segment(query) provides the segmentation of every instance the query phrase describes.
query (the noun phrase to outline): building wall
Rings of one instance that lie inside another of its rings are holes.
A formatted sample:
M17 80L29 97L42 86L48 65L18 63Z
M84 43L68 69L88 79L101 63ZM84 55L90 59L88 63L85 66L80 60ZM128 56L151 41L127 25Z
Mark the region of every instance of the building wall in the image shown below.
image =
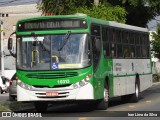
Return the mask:
M41 12L38 11L37 8L36 4L27 4L29 5L24 5L8 6L0 7L0 13L4 13L9 15L8 17L4 17L2 18L4 31L5 31L4 34L3 39L4 37L3 44L3 49L6 55L9 55L9 52L7 48L8 40L9 37L11 33L15 31L15 26L18 20L28 18L41 16ZM11 56L7 56L5 57L4 58L4 66L5 70L9 70L15 70L15 58L14 58ZM13 72L9 71L9 72L7 71L5 71L5 76L10 78L13 75L11 74L12 75L8 74L11 73ZM13 36L14 40L14 49L15 47L15 39Z
M18 20L28 18L34 17L41 16L41 12L38 11L36 4L31 4L27 5L23 5L11 6L0 7L0 13L6 13L10 16L6 17L3 17L2 19L4 27L5 34L4 35L4 39L7 39L12 32L14 31L13 29L14 27L12 26L15 26Z

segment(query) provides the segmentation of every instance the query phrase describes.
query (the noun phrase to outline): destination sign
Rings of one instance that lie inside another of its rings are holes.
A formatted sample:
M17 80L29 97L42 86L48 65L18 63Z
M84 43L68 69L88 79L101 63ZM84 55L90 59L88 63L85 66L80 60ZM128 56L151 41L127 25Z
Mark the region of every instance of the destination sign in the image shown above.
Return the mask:
M45 19L43 20L35 20L24 22L18 24L18 31L24 31L39 30L37 31L41 30L45 30L58 29L74 29L83 28L87 28L87 24L85 20L73 19Z

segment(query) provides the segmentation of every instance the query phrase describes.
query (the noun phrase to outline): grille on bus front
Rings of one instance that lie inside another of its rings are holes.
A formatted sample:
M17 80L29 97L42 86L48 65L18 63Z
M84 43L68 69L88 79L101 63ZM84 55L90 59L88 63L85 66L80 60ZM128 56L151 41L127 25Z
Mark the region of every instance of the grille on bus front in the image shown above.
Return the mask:
M71 77L78 76L78 73L76 72L64 72L62 73L41 73L31 74L27 74L26 77L31 78L44 79L51 79L62 78Z

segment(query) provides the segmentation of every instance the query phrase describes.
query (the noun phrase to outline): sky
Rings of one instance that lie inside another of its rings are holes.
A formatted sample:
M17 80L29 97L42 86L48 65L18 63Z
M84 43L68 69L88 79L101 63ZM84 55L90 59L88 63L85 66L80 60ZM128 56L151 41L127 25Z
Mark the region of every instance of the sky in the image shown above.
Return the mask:
M9 6L14 5L27 4L31 4L36 3L40 0L0 0L0 7L3 6Z
M158 23L160 23L160 16L158 16L156 17L148 23L148 29L151 31L156 31L157 22Z

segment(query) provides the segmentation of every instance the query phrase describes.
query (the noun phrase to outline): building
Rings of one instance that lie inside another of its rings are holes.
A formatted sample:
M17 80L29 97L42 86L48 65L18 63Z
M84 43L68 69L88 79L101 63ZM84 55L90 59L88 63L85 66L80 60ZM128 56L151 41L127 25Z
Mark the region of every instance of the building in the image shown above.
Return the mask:
M41 12L39 12L37 8L37 4L29 4L25 5L20 5L10 6L6 6L0 7L0 12L2 13L6 13L10 16L6 17L4 17L2 18L4 23L4 28L5 32L4 39L7 39L12 32L14 31L16 23L19 19L22 19L32 17L41 16Z
M4 31L3 38L4 38L2 44L3 42L3 48L4 54L4 73L2 68L1 73L2 74L3 72L5 77L11 78L12 76L15 72L15 58L11 56L5 56L6 55L9 55L9 52L7 48L8 40L9 37L11 33L13 33L15 30L15 26L17 22L19 19L23 19L33 17L41 16L41 12L39 12L37 8L37 4L36 1L38 1L39 0L33 0L36 2L32 2L31 4L26 4L26 2L23 2L19 4L7 4L3 6L2 7L0 3L0 13L8 14L8 17L4 17L2 18ZM15 47L15 39L14 41L14 49ZM1 61L3 61L2 58L1 56ZM0 61L1 65L3 62L1 63ZM25 1L27 0L23 0ZM17 0L16 2L18 2Z

